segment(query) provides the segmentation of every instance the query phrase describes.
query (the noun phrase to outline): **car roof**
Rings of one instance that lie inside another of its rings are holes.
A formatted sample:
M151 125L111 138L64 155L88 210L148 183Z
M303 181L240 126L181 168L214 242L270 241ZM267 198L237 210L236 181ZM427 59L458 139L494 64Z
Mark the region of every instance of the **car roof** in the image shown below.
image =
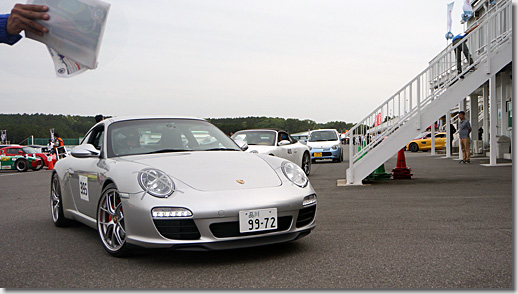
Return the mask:
M125 121L137 120L150 119L184 119L193 120L206 121L205 119L194 117L184 116L162 115L137 115L133 116L116 116L104 119L104 120L94 125L94 127L100 124L103 124L108 125L116 122Z
M309 132L324 131L332 131L339 132L335 129L318 129L316 130L312 130Z
M236 132L237 134L237 132L254 131L270 131L285 132L289 133L285 130L273 128L262 128L260 129L252 129L240 130Z

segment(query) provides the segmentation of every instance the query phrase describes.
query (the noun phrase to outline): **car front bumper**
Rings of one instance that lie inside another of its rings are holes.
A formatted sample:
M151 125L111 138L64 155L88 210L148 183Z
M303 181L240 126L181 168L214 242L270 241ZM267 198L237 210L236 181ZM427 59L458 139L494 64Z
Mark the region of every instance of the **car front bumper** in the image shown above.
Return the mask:
M341 148L334 150L331 148L319 149L313 148L311 151L311 158L312 160L321 159L339 159L341 154ZM320 156L317 155L322 155Z
M195 195L179 195L178 199L160 199L147 195L132 195L128 198L123 200L128 244L146 248L158 248L178 250L215 250L241 248L293 241L309 234L316 225L317 204L302 206L302 199L306 196L314 193L313 188L299 190L300 196L283 196L272 192L276 190L290 190L279 187L244 192L231 191L207 193L197 191ZM277 208L277 229L273 230L245 233L239 233L239 211L266 208ZM152 207L183 207L192 211L192 217L183 217L156 219L151 216ZM193 201L184 201L188 198L193 199L206 199L201 206ZM264 196L273 194L278 196Z

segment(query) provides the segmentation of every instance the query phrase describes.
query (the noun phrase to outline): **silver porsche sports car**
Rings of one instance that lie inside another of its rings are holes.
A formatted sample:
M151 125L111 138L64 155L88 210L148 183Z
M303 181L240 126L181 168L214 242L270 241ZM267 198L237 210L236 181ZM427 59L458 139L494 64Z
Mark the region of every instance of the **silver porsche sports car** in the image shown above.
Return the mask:
M203 119L171 117L123 117L104 120L95 125L86 135L81 144L73 149L70 156L58 161L52 174L50 203L52 219L56 226L65 226L73 219L97 229L101 242L108 253L114 256L124 256L130 254L133 247L160 248L191 250L211 250L247 247L292 241L309 234L315 226L317 196L303 170L294 163L278 157L243 152L247 144L239 145L214 126Z

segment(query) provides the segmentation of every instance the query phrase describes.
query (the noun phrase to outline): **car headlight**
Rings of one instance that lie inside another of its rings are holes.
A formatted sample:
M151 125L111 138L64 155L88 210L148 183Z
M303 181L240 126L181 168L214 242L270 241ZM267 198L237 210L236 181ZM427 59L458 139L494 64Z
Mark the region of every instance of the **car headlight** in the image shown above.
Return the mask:
M166 198L173 193L175 188L174 183L170 177L165 173L157 169L150 168L141 170L138 174L138 181L140 186L148 193L153 196L161 198Z
M336 150L340 147L337 145L333 145L332 148L334 150Z
M306 175L302 169L297 165L291 162L285 161L281 164L281 168L285 176L292 182L298 186L302 188L304 188L308 183L308 179Z

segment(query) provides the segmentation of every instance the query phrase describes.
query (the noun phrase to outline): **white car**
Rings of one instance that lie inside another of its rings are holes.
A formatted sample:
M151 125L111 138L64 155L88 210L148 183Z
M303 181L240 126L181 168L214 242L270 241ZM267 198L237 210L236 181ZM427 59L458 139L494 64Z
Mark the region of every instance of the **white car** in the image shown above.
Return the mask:
M340 135L336 129L321 129L319 130L314 130L310 131L310 136L307 143L308 146L311 147L311 158L313 162L317 160L326 159L331 159L335 162L343 162L343 150L341 142Z
M286 131L275 129L252 129L250 130L242 130L233 134L231 138L237 141L241 141L247 144L248 146L247 152L263 154L280 157L292 161L304 170L305 174L309 176L311 169L311 163L310 148L290 136Z
M239 248L293 241L306 236L315 226L317 197L303 170L291 161L271 156L243 152L237 144L213 125L201 118L146 117L109 118L98 123L87 133L82 143L71 151L71 155L57 162L52 173L51 182L50 209L53 222L58 227L67 225L72 219L97 229L100 240L107 252L115 257L129 255L134 247L161 248L184 250L209 250ZM55 242L69 242L63 239Z

